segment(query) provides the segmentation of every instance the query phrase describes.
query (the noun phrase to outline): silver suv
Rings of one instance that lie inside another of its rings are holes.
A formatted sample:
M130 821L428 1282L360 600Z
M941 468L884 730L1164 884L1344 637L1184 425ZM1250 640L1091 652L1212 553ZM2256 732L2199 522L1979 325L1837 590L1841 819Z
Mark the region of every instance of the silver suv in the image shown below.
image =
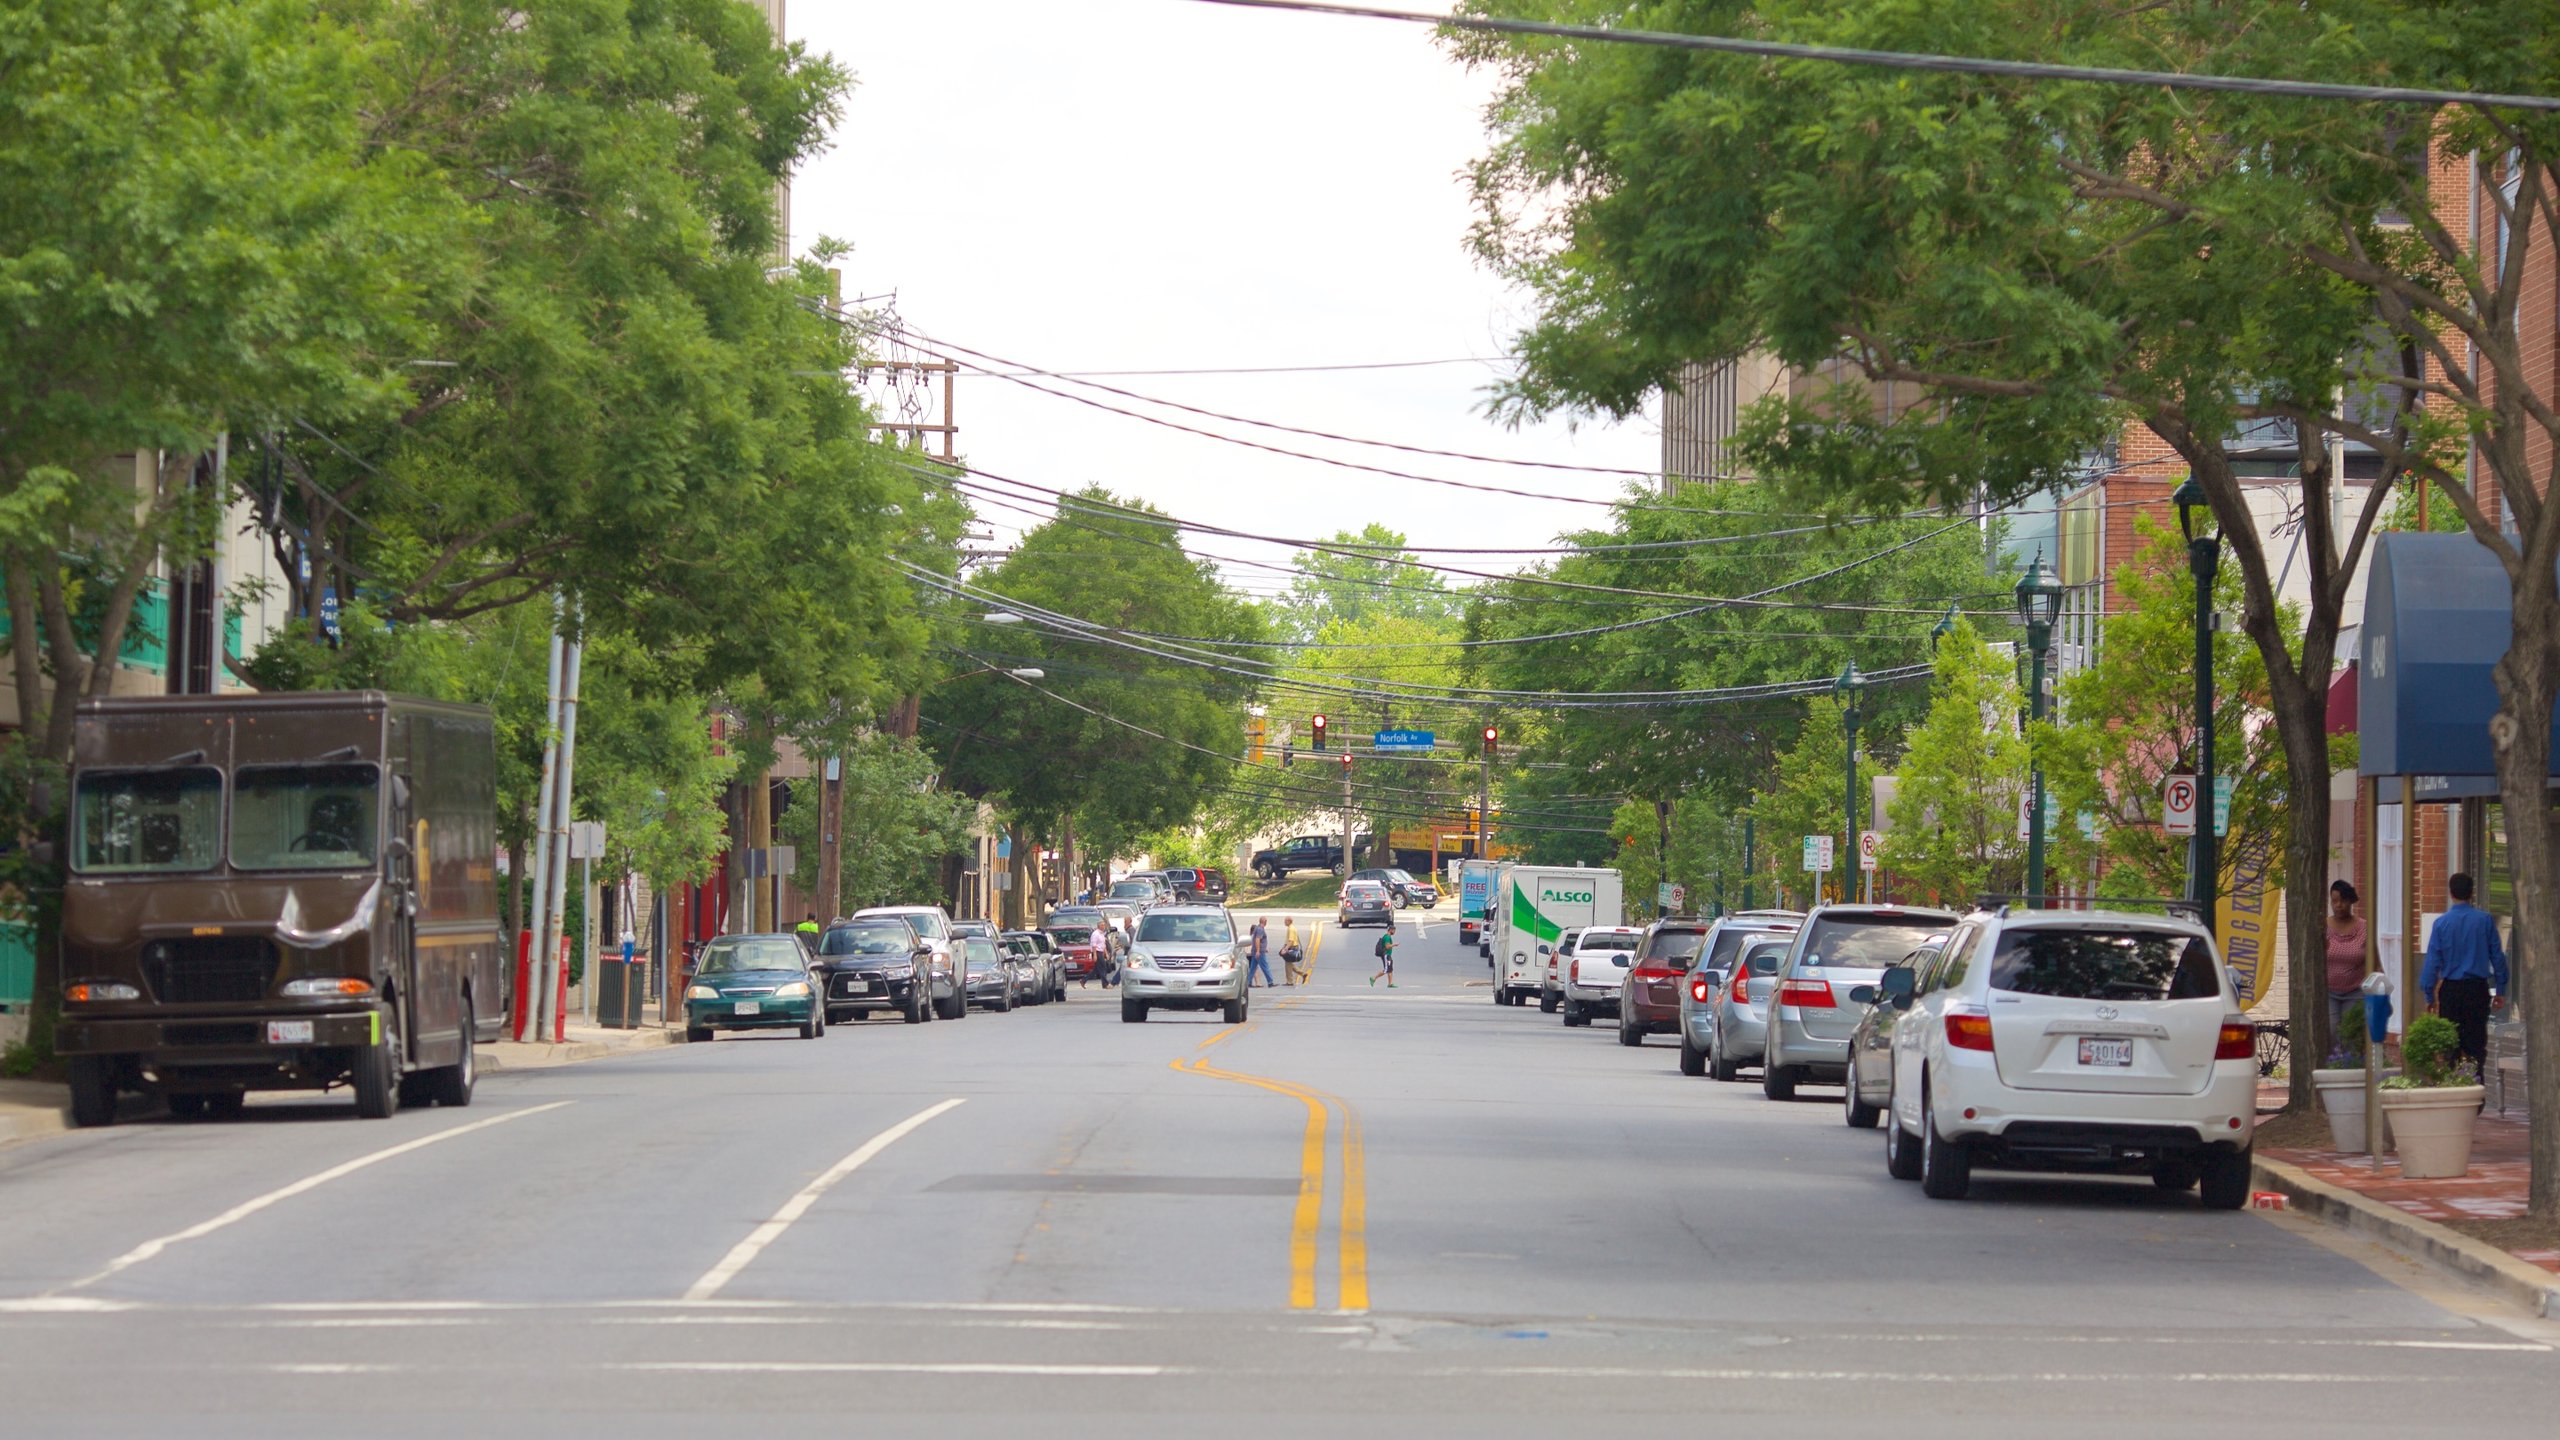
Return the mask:
M1717 918L1700 942L1696 960L1680 983L1677 1033L1680 1039L1679 1067L1684 1075L1697 1076L1706 1074L1708 1059L1715 1049L1714 1034L1715 1008L1729 983L1729 976L1747 941L1774 936L1791 936L1803 917L1797 912L1781 910L1751 910ZM1752 1038L1756 1055L1757 1033Z
M1883 973L1931 937L1947 932L1959 918L1948 911L1872 904L1821 905L1808 913L1779 967L1766 1009L1762 1092L1772 1100L1791 1100L1799 1082L1837 1083L1846 1075L1849 1042L1866 1007L1851 1003L1849 993L1854 987L1876 985Z
M1147 910L1139 919L1122 974L1122 1021L1143 1023L1151 1009L1222 1010L1225 1023L1242 1024L1248 1012L1246 945L1227 909L1213 905L1169 904Z

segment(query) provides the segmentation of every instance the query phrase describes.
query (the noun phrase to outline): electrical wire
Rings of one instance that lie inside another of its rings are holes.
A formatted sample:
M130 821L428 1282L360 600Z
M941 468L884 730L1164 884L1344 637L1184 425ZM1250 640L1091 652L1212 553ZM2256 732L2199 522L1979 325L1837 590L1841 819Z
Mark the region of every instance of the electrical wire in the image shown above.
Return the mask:
M1472 31L1637 45L1888 68L2368 103L2401 103L2560 111L2560 98L2162 71L2149 71L1780 42L1442 13L1417 12L1312 0L1194 0L1214 5L1407 22Z

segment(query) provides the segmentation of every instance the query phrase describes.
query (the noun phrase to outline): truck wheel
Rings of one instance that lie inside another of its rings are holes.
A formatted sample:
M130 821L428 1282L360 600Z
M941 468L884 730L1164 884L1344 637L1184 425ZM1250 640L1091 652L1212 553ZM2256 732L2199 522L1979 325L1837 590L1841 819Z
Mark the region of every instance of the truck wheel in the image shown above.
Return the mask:
M1589 1017L1583 1006L1578 1002L1568 997L1561 1002L1562 1024L1568 1027L1581 1027L1589 1025Z
M1231 1025L1243 1023L1247 1018L1248 1004L1245 999L1241 998L1224 1002L1223 1017L1224 1022Z
M73 1124L81 1129L111 1126L117 1118L117 1089L113 1060L108 1056L78 1055L69 1058L67 1065Z
M378 1012L382 1029L380 1042L357 1049L352 1072L357 1114L364 1119L387 1119L398 1112L404 1090L399 1015L397 1006L387 1006Z
M1124 1023L1142 1023L1147 1019L1148 1011L1144 1002L1124 997L1121 1004L1121 1017Z
M1684 1037L1679 1050L1679 1070L1684 1076L1699 1077L1705 1075L1707 1058L1705 1052L1697 1048Z

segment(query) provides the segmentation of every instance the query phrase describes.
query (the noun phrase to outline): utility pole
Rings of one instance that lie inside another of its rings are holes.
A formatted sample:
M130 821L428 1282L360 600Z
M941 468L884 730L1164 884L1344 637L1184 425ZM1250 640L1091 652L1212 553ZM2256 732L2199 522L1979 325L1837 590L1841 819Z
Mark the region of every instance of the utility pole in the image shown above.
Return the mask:
M842 914L842 882L843 761L840 754L831 754L824 760L820 820L820 886L819 907L827 924Z
M541 975L540 938L546 931L545 912L548 906L551 851L548 831L558 779L558 742L566 642L560 622L564 601L555 595L555 623L549 646L546 717L536 811L530 836L532 876L528 913L519 917L523 939L522 990L515 997L514 1035L519 1042L537 1036ZM527 857L517 856L519 865Z
M1346 879L1351 871L1352 809L1352 760L1347 744L1341 758L1343 781L1342 831L1341 861L1343 874Z
M2209 500L2192 475L2172 494L2188 544L2191 575L2194 583L2194 677L2197 736L2197 807L2202 813L2190 842L2188 894L2200 907L2199 921L2210 933L2215 927L2218 881L2217 795L2214 708L2212 597L2219 556L2219 533L2198 534L2192 513L2209 509Z
M1755 908L1754 891L1754 818L1746 813L1743 819L1743 843L1741 908L1746 911Z

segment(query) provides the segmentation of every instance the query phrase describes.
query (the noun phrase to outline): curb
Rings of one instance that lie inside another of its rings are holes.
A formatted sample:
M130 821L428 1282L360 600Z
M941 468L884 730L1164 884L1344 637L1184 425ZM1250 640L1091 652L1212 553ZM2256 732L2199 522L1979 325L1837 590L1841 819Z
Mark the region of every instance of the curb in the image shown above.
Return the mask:
M2253 1159L2253 1187L2285 1193L2295 1209L2351 1231L2373 1236L2418 1260L2480 1284L2537 1317L2560 1319L2560 1275L2545 1271L2495 1247L2460 1234L2434 1222L2320 1180L2287 1163L2260 1157Z
M559 1065L612 1057L681 1043L680 1032L666 1029L643 1029L636 1032L631 1040L614 1043L587 1041L545 1046L538 1062L520 1062L511 1066L499 1055L484 1050L477 1059L480 1069L490 1070L550 1068Z

